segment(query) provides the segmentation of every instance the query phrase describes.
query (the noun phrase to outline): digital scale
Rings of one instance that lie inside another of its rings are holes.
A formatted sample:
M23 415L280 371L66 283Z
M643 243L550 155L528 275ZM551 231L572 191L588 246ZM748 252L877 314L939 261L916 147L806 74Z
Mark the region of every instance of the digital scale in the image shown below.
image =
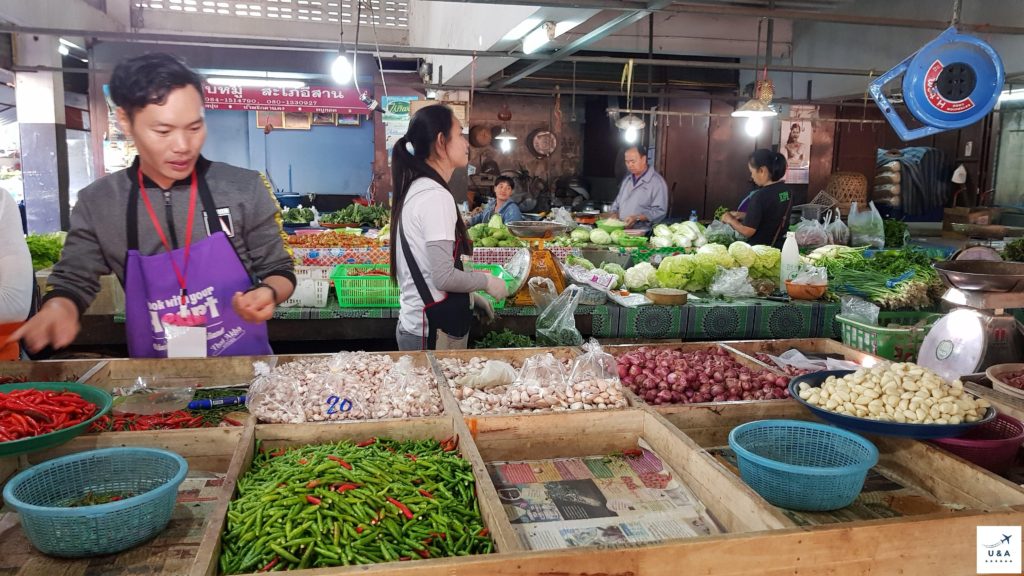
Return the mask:
M918 356L918 364L930 368L947 380L958 379L965 375L980 372L993 365L999 364L1024 362L1024 326L1005 310L1024 307L1024 263L962 260L936 263L935 268L949 288L942 299L956 307L936 322L924 340Z
M550 279L559 295L566 288L566 281L554 256L545 246L545 241L566 232L570 227L560 223L541 221L519 221L507 223L507 228L512 234L528 243L530 252L530 268L527 283L530 278L541 277ZM535 305L526 283L524 287L517 292L512 301L515 306L530 306Z
M908 141L945 131L963 128L982 120L996 105L1005 80L1005 71L999 55L990 45L978 38L960 33L954 27L950 27L915 53L870 83L868 91L902 141ZM884 86L902 75L903 99L910 114L924 126L910 130L883 92Z

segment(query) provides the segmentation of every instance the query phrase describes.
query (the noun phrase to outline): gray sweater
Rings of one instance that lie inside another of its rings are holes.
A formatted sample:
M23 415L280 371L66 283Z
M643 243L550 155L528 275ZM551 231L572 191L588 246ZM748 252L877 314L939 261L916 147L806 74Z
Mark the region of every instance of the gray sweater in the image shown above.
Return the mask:
M71 224L61 258L50 275L44 300L58 296L71 298L82 313L91 304L100 288L99 276L113 272L123 284L128 244L126 225L129 192L137 179L138 163L137 159L133 166L101 178L80 191L77 203L71 215ZM274 275L283 276L295 282L293 261L281 224L278 204L258 172L200 158L195 169L205 178L218 211L228 210L234 235L230 239L244 266L255 281ZM146 190L157 218L174 248L183 247L188 214L191 178L176 182L166 192L150 180L145 180ZM137 213L140 254L150 255L165 251L140 197ZM192 241L196 242L209 236L201 199L197 198ZM170 203L174 232L169 231L166 202ZM229 218L222 216L222 227Z

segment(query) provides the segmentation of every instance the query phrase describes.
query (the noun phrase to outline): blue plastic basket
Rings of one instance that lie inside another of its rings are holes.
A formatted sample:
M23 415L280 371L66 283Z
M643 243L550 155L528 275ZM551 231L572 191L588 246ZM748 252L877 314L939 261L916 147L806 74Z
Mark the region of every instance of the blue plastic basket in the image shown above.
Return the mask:
M109 448L70 455L42 463L19 473L4 488L3 497L7 504L21 514L21 526L30 542L40 551L47 555L72 558L95 556L120 552L151 539L164 529L169 521L176 502L178 488L184 479L188 468L187 463L180 455L164 450L146 448ZM123 500L90 506L68 507L88 494L130 493L134 495Z
M827 425L791 420L761 420L735 427L729 434L729 445L736 454L741 477L749 486L773 505L793 510L822 511L839 509L850 505L861 492L867 473L878 461L878 450L873 444L861 436Z

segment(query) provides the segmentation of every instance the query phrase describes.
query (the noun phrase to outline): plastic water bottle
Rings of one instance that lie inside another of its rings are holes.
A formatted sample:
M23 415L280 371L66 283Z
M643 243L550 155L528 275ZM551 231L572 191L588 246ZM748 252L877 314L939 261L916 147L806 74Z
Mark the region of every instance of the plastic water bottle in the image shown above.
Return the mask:
M800 260L799 248L794 232L787 232L786 239L781 251L780 278L779 291L785 293L786 291L785 282L793 277L798 271Z
M698 215L696 210L691 210L690 216L689 217L689 221L693 222L697 222L698 220Z

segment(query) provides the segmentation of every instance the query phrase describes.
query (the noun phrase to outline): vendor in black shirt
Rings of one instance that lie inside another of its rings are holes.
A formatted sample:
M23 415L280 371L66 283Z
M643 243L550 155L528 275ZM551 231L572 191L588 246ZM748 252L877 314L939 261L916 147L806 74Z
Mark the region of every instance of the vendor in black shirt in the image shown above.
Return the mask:
M780 248L785 239L785 230L793 204L792 194L786 183L782 181L786 173L787 161L782 154L766 149L758 149L750 157L748 165L752 181L758 186L741 204L738 211L728 212L721 217L721 221L729 226L746 238L750 245L766 245Z

